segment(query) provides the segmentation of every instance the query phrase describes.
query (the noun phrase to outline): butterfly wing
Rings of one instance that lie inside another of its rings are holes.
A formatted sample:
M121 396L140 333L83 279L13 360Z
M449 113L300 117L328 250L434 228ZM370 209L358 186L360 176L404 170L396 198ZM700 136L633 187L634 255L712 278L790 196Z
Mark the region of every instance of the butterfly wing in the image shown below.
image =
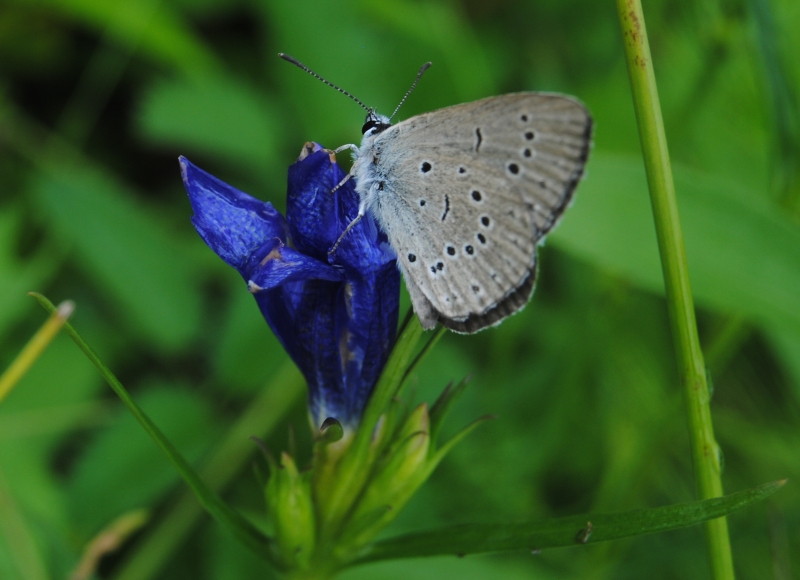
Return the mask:
M536 271L536 246L556 224L570 201L586 162L591 140L591 119L583 104L559 94L519 93L490 98L435 111L403 121L377 136L367 159L378 190L370 209L382 225L398 255L415 310L426 327L433 327L437 319L450 329L471 333L496 323L525 306L533 290Z

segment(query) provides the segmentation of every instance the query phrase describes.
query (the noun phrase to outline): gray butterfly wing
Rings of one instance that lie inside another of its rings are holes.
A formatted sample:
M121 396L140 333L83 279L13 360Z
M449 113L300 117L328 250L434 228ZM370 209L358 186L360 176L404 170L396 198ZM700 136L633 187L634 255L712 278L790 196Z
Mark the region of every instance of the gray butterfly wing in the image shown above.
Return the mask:
M426 329L434 326L437 319L449 328L461 332L474 332L496 323L525 306L533 290L536 272L536 245L558 222L583 172L591 141L591 117L578 101L558 94L516 93L451 107L414 117L384 131L375 139L371 152L379 191L372 209L398 255L415 310Z

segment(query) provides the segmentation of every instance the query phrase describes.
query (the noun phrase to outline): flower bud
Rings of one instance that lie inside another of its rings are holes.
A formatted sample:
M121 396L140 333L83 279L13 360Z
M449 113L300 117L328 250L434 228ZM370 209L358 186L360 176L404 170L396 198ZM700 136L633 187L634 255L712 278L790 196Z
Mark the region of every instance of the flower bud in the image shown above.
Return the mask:
M273 524L276 541L284 562L288 568L301 568L307 566L314 548L315 534L315 520L308 478L299 473L292 457L283 452L280 468L273 470L265 491L268 513Z
M424 481L428 474L427 464L430 443L428 405L424 403L414 409L397 431L393 440L386 450L386 455L364 493L351 520L355 525L361 522L369 522L368 526L357 531L361 537L370 537L395 517L416 488ZM374 516L381 513L380 517Z

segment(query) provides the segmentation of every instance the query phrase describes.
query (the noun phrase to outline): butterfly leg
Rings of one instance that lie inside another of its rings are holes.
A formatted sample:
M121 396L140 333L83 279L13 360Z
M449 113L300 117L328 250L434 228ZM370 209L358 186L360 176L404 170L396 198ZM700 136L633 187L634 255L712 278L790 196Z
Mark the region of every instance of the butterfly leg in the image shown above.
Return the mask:
M362 219L365 214L366 210L365 204L362 202L359 207L358 213L356 217L351 221L332 247L328 252L329 256L333 254L337 249L339 245L343 239L358 222Z
M331 194L333 194L349 180L354 176L354 173L351 168L351 170L335 187L331 190Z
M347 144L336 148L332 153L337 154L348 149L357 154L359 149L357 145L353 144Z
M341 187L350 179L354 176L355 166L354 164L349 173L331 190L331 193L334 193ZM334 155L348 149L357 154L358 152L358 147L353 144L348 144L337 148L333 151Z

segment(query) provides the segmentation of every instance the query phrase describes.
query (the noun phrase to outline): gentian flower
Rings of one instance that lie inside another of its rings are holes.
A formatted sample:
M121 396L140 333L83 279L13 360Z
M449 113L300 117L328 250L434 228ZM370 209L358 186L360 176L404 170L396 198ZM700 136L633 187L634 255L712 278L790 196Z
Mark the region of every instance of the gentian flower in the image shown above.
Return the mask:
M346 431L356 426L395 340L398 316L400 279L394 252L374 220L367 215L344 237L333 255L328 253L358 211L358 199L352 179L331 193L345 175L330 153L317 144L307 142L296 163L289 168L286 219L269 203L253 198L180 158L183 179L194 213L191 221L208 246L242 275L268 323L308 382L311 419L318 429L328 417L338 420Z

